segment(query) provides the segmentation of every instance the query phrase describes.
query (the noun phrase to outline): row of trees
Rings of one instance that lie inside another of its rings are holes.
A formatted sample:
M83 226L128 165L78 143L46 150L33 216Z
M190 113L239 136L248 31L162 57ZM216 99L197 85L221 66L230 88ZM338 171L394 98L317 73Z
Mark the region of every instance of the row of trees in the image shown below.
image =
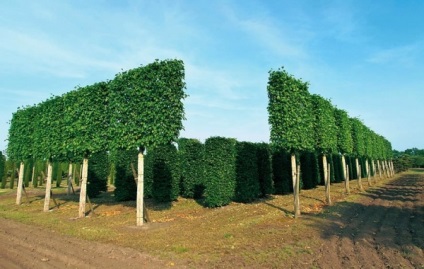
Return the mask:
M424 149L412 148L411 149L407 149L404 151L398 151L394 150L394 159L393 159L395 170L401 172L401 171L405 171L410 168L424 168Z
M19 109L13 115L10 124L7 154L13 160L21 162L21 171L23 171L24 160L32 158L39 160L48 160L49 164L46 189L45 212L49 209L52 167L50 163L54 160L65 159L71 163L78 158L83 158L83 165L80 204L80 216L84 216L85 210L88 158L92 155L100 152L138 149L139 153L138 176L139 192L137 211L138 225L143 223L143 153L146 148L169 143L176 140L182 127L182 121L184 117L184 110L182 101L185 97L184 66L181 60L156 61L154 63L117 74L113 80L102 82L76 89L61 96L55 96L39 104ZM20 203L20 184L18 188L17 203ZM22 184L21 174L18 183Z
M372 161L373 167L375 159L380 172L380 166L389 171L390 162L388 162L392 157L392 150L390 142L382 136L377 134L366 126L357 118L350 118L346 111L334 107L330 101L318 95L311 95L308 90L308 83L294 77L282 69L269 71L268 91L269 103L268 107L269 121L271 128L270 141L275 147L283 149L291 154L291 165L294 196L295 217L300 215L299 197L300 169L299 158L295 157L306 152L317 152L322 158L324 172L323 173L326 189L326 201L331 204L329 187L327 155L336 153L341 155L344 179L347 178L345 156L355 156L356 171L360 171L358 158L365 158ZM368 161L366 161L366 171L370 170ZM362 175L358 172L360 181ZM349 180L345 180L348 185Z

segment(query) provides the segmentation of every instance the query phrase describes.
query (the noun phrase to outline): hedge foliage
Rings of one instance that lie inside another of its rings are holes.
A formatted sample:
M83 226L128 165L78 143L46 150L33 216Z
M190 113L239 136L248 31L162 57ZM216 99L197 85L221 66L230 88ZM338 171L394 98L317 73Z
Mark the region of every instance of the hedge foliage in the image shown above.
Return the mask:
M110 159L114 162L115 170L115 185L114 196L116 201L120 201L135 200L137 193L137 187L134 176L132 171L131 164L136 168L138 151L134 149L132 150L116 150L111 153Z
M3 179L6 178L5 173L5 167L6 159L4 155L3 155L1 151L0 152L0 174L1 188L4 188L3 183Z
M314 188L319 184L321 184L321 179L319 171L319 164L318 157L316 152L312 151L313 152L303 152L300 157L301 170L301 174L303 189L310 189Z
M203 194L204 188L204 179L203 181L204 173L204 146L199 140L195 139L183 138L178 139L178 151L180 163L181 173L181 196L188 198L201 198Z
M258 178L260 187L260 191L261 197L266 197L266 196L274 193L274 184L272 178L272 158L271 160L272 155L270 146L266 143L256 143L257 164L258 174Z
M284 150L274 148L272 151L272 176L274 184L274 192L277 194L283 194L288 193L293 191L291 171L291 154Z
M236 152L236 163L235 167L236 171L236 180L235 193L234 200L240 202L251 202L258 198L261 194L260 189L258 169L258 165L257 148L255 144L250 142L237 142L235 146Z
M107 191L107 187L108 167L109 167L108 160L108 153L105 151L101 152L93 153L89 160L88 172L87 195L91 198L97 197L101 193L99 192Z
M149 168L152 172L151 176L152 196L157 202L171 202L177 199L180 193L180 173L177 149L173 144L167 144L169 145L158 146L148 152L149 160L148 164L152 166ZM147 182L151 180L146 177Z
M205 140L205 163L204 178L205 182L204 205L208 207L220 207L229 204L234 197L236 184L236 140L231 138L217 137L211 137Z

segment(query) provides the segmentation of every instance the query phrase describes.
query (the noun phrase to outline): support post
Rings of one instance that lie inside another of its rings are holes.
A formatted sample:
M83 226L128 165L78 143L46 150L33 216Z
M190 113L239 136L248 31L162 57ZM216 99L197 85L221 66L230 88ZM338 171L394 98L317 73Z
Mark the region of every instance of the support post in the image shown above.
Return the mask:
M73 190L72 183L72 173L73 169L72 162L70 162L69 165L68 169L67 184L67 195L68 197L71 193L71 190Z
M82 180L80 184L80 192L79 211L79 218L85 217L85 209L87 193L87 186L88 166L88 159L87 157L83 159L82 178Z
M137 220L137 226L142 226L144 223L144 157L142 148L139 149L138 158L138 163L137 184L137 212L136 216Z
M46 186L46 191L44 205L44 212L48 212L49 210L50 198L51 194L51 190L52 172L52 163L50 160L48 163L47 173Z
M20 165L18 181L17 193L16 204L19 205L21 204L22 192L23 186L24 168L24 162L21 162Z
M292 175L292 179L294 198L294 214L295 218L299 217L300 215L300 209L299 190L300 185L299 182L299 177L298 173L300 169L300 167L298 170L296 163L296 157L294 153L292 154L291 155L291 161Z

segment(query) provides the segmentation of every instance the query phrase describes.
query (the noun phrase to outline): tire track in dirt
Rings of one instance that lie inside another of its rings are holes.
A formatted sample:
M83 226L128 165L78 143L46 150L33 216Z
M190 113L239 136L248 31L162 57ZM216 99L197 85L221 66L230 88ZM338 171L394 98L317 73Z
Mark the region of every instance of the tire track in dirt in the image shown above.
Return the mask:
M139 252L133 249L107 244L82 240L65 236L36 227L31 226L4 219L0 219L0 268L84 268L162 268L166 267L166 263L158 260L148 255Z
M323 242L316 258L312 264L320 268L424 268L423 247L424 234L423 196L424 174L414 175L405 174L383 186L371 189L355 202L343 202L338 205L333 214L326 215L327 220L319 222L316 226L322 232L321 237Z

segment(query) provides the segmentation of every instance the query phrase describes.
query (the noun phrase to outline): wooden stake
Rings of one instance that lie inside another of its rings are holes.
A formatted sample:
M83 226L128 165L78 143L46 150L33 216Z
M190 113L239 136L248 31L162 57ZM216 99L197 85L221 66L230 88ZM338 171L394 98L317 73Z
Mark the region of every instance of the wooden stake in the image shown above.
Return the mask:
M83 160L82 177L82 181L80 184L80 193L79 212L79 218L85 217L85 209L87 193L87 186L88 166L88 158L84 158Z
M367 176L368 186L369 186L373 185L371 184L370 171L370 166L367 158L366 163L366 170Z
M67 196L69 196L71 192L71 188L73 192L72 179L72 170L73 172L72 166L72 162L69 163L68 171L67 184L68 182L67 187Z
M48 163L48 164L46 184L46 191L44 205L44 212L48 212L49 210L50 198L51 194L52 168L52 164L50 160Z
M294 214L295 218L299 217L300 215L300 210L299 205L300 207L299 192L299 185L300 185L298 181L299 177L298 176L298 170L296 164L296 158L295 154L291 154L291 161L292 175L292 179L294 198Z
M24 162L21 162L20 165L18 181L17 193L16 204L19 205L21 204L22 192L23 181L24 173Z

